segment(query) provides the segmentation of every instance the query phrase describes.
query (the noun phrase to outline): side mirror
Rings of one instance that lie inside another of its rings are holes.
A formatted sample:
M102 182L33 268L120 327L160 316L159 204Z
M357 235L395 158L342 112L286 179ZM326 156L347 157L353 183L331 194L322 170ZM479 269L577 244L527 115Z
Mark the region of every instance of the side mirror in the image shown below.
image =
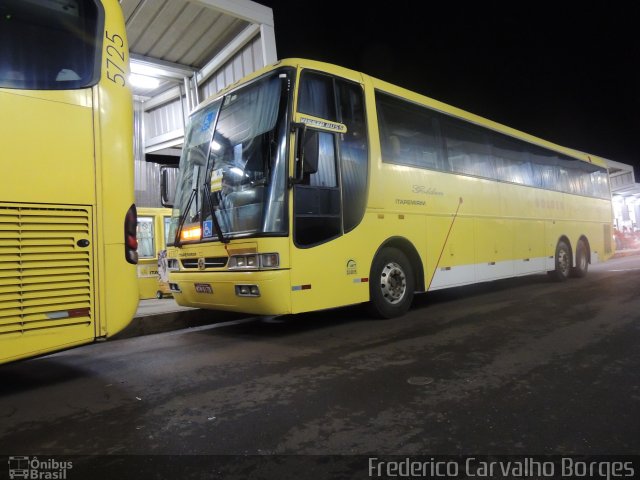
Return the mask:
M290 185L296 184L302 182L305 174L309 174L316 173L318 168L319 146L319 137L318 132L314 131L308 129L306 123L292 123L291 127L293 132L295 133L296 151L294 169L294 174L290 179Z
M318 169L319 155L319 131L308 131L304 139L304 155L303 174L312 174L317 173Z
M304 146L307 130L307 125L303 123L292 122L291 126L291 130L295 135L295 142L296 146L294 162L294 171L289 181L290 186L301 182L304 175Z
M177 171L177 167L162 166L160 170L160 187L161 203L163 207L172 208L175 199L175 195Z

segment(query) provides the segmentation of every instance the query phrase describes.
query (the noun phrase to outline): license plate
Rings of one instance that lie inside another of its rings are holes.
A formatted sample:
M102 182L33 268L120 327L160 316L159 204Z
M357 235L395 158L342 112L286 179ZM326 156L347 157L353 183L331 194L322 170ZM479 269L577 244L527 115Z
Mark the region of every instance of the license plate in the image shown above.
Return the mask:
M210 284L202 283L195 283L194 285L197 293L201 293L212 294L213 290Z

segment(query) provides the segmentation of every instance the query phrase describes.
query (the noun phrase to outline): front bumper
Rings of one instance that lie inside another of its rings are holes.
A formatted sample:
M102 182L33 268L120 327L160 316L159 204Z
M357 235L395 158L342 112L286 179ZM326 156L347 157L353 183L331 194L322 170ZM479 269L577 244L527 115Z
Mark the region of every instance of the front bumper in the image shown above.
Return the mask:
M172 289L173 297L179 305L198 308L227 311L259 315L282 315L291 313L291 291L289 270L280 270L250 271L239 272L231 271L214 271L194 272L174 271L169 273L169 283L177 286L179 291ZM260 292L260 296L238 296L235 289L240 285L254 285L258 287Z

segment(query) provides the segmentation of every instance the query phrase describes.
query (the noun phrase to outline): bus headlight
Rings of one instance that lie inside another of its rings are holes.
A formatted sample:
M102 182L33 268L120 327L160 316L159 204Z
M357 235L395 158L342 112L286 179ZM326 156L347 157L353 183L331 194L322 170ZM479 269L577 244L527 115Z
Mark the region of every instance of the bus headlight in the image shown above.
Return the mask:
M251 255L234 255L229 258L228 268L231 270L236 269L243 269L258 270L258 256L254 254Z
M167 259L167 270L170 271L178 271L179 269L179 263L177 259L169 258L171 259Z
M270 269L279 268L279 253L267 253L265 254L234 255L229 258L228 268L231 270L247 270Z
M279 253L267 253L260 255L260 262L262 268L279 268Z
M256 285L236 285L235 288L236 295L242 297L259 297L260 295L259 287Z

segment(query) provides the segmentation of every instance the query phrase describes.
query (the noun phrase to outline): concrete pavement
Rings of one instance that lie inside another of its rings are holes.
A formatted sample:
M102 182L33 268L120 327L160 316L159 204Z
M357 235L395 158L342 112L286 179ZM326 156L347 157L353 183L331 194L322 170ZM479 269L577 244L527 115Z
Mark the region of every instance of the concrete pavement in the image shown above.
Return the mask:
M241 315L232 313L184 307L177 304L173 298L166 298L162 299L156 299L140 300L136 314L129 326L111 339L120 339L159 333L186 328L195 327L240 318Z

